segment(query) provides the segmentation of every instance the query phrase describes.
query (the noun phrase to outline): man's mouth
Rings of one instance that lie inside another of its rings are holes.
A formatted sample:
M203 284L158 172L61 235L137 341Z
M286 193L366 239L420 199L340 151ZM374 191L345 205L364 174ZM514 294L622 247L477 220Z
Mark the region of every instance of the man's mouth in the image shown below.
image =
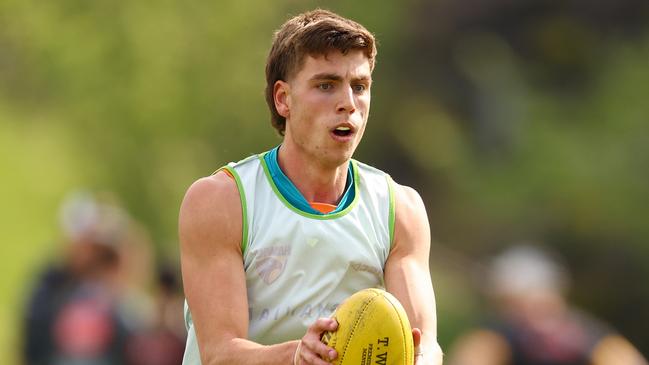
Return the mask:
M344 126L340 126L336 128L335 128L333 132L336 135L342 137L349 136L352 132L351 128Z

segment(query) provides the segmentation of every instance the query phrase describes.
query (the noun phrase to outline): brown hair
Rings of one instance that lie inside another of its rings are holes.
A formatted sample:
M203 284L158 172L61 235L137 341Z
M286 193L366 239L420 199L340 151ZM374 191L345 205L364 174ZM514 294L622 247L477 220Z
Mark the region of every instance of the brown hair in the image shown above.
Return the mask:
M267 59L266 68L266 79L267 83L265 92L266 100L271 112L271 123L280 135L284 134L286 119L277 112L274 100L274 84L279 80L285 81L298 71L307 55L314 56L323 55L336 50L345 54L350 50L362 50L369 60L371 71L374 67L376 49L374 36L363 26L353 21L326 10L317 9L296 16L288 20L275 33L272 46Z

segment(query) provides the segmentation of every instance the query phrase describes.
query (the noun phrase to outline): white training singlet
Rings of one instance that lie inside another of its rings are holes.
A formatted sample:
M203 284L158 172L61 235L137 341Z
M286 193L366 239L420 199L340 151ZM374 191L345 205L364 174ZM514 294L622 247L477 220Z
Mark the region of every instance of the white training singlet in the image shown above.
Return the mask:
M381 171L352 159L355 189L355 198L348 207L337 213L321 215L306 213L294 207L281 195L270 175L262 153L224 167L234 177L240 193L243 213L243 227L242 248L249 306L249 339L260 344L274 344L301 338L310 324L320 317L328 317L343 300L359 290L372 287L384 288L384 268L391 246L394 224L394 199L391 177ZM185 308L188 336L183 365L200 364L200 357L190 311L186 303Z

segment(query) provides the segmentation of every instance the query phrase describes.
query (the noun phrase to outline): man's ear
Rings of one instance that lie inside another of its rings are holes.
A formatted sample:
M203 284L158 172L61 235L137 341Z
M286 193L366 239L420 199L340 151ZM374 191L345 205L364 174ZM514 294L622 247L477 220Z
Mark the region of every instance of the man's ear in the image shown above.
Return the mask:
M290 85L286 82L281 80L277 80L274 85L273 92L274 101L278 114L285 118L288 118L290 114L290 97L289 93L290 89Z

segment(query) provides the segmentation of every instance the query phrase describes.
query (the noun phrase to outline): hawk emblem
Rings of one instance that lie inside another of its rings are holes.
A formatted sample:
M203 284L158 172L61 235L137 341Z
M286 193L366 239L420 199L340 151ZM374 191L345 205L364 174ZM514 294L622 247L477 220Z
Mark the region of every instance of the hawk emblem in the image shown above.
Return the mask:
M268 286L278 279L284 271L290 252L290 246L272 246L259 251L257 255L256 263L254 265L254 269L257 274Z

